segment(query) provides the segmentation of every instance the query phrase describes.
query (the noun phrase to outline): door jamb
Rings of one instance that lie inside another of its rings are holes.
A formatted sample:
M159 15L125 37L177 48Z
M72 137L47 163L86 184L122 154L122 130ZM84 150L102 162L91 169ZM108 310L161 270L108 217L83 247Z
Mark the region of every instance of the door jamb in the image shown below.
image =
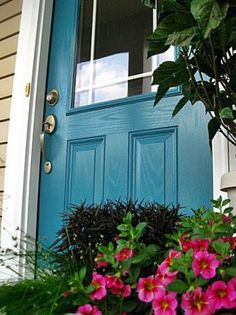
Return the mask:
M23 239L26 233L36 240L38 201L39 174L40 162L40 150L39 135L41 131L45 98L45 86L47 71L47 64L49 48L49 43L51 28L51 23L53 8L53 0L23 0L22 12L16 62L11 108L6 163L6 167L4 187L4 195L2 217L1 242L1 248L14 248L15 242L19 243ZM14 276L10 271L0 269L0 278L8 278ZM30 88L29 96L26 94L25 90L27 83ZM16 271L24 275L24 269L20 270Z

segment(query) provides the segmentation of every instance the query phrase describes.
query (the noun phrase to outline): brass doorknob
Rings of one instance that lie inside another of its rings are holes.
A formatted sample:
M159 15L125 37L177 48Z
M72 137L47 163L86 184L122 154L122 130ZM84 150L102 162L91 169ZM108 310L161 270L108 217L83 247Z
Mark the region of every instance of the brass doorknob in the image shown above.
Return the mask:
M46 97L46 101L48 102L50 106L55 106L57 103L59 99L59 94L57 90L56 89L52 89L47 95Z

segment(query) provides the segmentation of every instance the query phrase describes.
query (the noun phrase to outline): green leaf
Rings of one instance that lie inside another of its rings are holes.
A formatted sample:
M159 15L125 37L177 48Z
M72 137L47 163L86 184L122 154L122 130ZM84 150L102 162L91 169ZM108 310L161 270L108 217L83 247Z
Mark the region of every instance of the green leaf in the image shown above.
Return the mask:
M136 265L132 265L134 266L131 266L130 271L129 277L130 275L128 282L131 284L135 283L137 280L140 274L140 270L141 272L140 266Z
M114 246L112 242L109 242L108 247L108 248L110 252L110 253L114 252Z
M86 294L87 292L88 294L94 291L96 288L94 285L89 285L86 290Z
M141 253L143 254L134 255L136 256L132 257L131 262L132 260L132 264L136 264L140 263L144 261L146 257L146 253Z
M186 68L185 62L182 58L178 58L175 62L171 61L168 61L164 62L154 71L153 76L153 83L151 84L159 84L163 85L163 88L172 87L180 85L188 81L189 77L189 74Z
M141 236L144 230L147 225L147 223L145 222L141 222L136 226L135 231L135 237L138 238Z
M109 263L110 264L114 264L115 262L114 258L112 257L114 256L112 256L109 254L110 255L104 254L104 257L103 257L105 261Z
M157 28L151 36L150 38L155 39L167 38L170 35L176 32L180 32L188 29L192 27L197 25L196 21L193 19L192 15L188 12L176 12L171 14L170 14L166 17L159 23Z
M122 307L122 311L128 313L132 312L135 308L137 305L137 301L135 300L128 299L124 299L123 302Z
M87 268L85 266L81 268L79 272L79 277L81 281L83 281L85 277L87 272Z
M220 112L220 114L221 118L226 119L234 120L234 117L232 109L230 107L227 107L223 108Z
M128 231L129 229L129 227L125 224L121 224L117 226L117 229L122 232L124 231Z
M125 259L125 260L121 262L121 265L122 271L128 270L129 269L132 262L131 258L127 258L129 259Z
M233 211L233 207L226 207L228 208L224 209L223 213L224 211L224 215L225 214L231 213Z
M222 205L223 207L230 203L230 199L225 199L224 201L223 199Z
M224 257L228 255L229 254L230 246L230 245L227 241L226 243L221 240L217 240L212 243L212 247L216 250L215 251Z
M149 40L148 55L148 57L162 53L163 53L168 50L170 46L168 45L166 45L166 38L162 39L161 37L161 39L151 40Z
M194 17L197 21L202 31L203 37L207 38L212 30L216 29L224 19L226 16L229 6L228 2L227 1L215 0L192 0L191 5L191 12Z
M175 108L172 113L172 117L174 117L185 105L188 101L189 99L186 97L182 97L184 98L181 98L175 107Z
M194 282L195 287L202 286L206 285L208 282L208 280L206 280L200 277L197 277Z
M105 246L101 245L102 246L98 246L98 250L102 253L108 255L112 254L111 253L109 249Z
M128 241L121 239L116 241L118 245L121 249L124 248L128 248L130 245Z
M166 87L161 84L158 87L158 89L155 97L154 106L158 104L159 102L165 95L169 89L169 87Z
M191 27L178 32L175 32L169 35L167 39L165 44L167 45L182 46L180 47L188 46L191 44L192 44L193 39L198 35L199 35L199 31L197 27L195 26L193 27Z
M220 123L218 119L216 118L218 117L214 117L209 121L208 126L209 142L210 147L212 147L212 140L216 134L219 130L220 126Z
M158 252L160 248L155 244L151 244L147 246L146 249L147 256L155 256Z
M226 268L225 270L228 276L232 277L236 277L236 268L230 267L231 268Z
M177 279L178 280L175 280L170 284L167 286L167 289L170 291L174 291L180 294L181 294L187 291L188 289L188 285L182 281Z

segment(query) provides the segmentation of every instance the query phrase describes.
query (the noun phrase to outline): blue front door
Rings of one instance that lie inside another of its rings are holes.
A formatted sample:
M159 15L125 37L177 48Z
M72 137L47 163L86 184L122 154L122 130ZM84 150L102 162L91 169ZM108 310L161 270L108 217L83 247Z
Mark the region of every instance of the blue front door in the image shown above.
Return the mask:
M54 133L45 136L45 147L49 159L52 163L52 169L49 174L45 174L43 158L40 185L39 224L38 229L40 238L48 237L51 242L60 227L62 214L73 205L79 204L83 201L89 203L99 203L109 199L157 201L162 204L180 203L187 210L203 205L209 205L209 201L212 197L212 168L211 157L207 139L207 118L200 106L193 107L189 105L181 114L171 119L172 110L180 97L179 92L173 90L171 95L167 96L157 108L153 107L154 93L151 92L151 73L153 64L158 63L158 59L146 60L147 43L144 38L151 33L153 12L141 4L140 0L86 0L82 1L70 0L55 0L48 74L47 91L56 88L59 92L59 101L55 106L45 103L45 118L52 113L57 118L57 126Z

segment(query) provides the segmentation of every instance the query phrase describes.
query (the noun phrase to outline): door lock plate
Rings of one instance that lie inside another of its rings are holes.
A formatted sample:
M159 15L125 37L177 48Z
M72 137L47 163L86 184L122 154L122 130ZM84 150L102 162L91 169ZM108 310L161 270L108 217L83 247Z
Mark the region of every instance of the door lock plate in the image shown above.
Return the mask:
M47 101L50 106L55 106L57 103L59 99L59 94L57 90L55 89L53 89L47 94L46 99Z
M48 115L45 120L43 124L44 126L44 132L50 134L51 134L55 131L56 125L56 117L53 115Z

